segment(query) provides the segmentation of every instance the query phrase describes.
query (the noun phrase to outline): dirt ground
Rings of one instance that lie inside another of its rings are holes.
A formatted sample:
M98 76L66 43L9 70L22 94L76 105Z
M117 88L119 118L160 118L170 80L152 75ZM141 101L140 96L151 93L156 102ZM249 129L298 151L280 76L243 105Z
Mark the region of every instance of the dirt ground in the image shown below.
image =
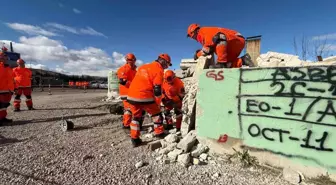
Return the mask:
M31 185L42 184L76 185L127 184L170 184L174 185L193 184L264 185L274 184L283 185L289 184L276 173L271 173L266 169L244 168L236 163L230 163L222 158L216 158L216 164L191 166L187 168L177 163L169 164L162 164L155 160L155 153L150 152L146 146L132 147L127 131L121 129L122 116L118 115L113 115L106 109L108 102L101 101L106 94L106 90L90 90L86 93L80 90L67 89L65 93L58 89L52 89L52 95L48 95L48 91L40 92L34 91L33 96L34 107L38 110L28 111L22 97L21 112L14 113L11 105L8 117L14 119L13 123L0 127L0 183L5 185L14 184L27 184ZM74 122L76 128L72 131L63 132L58 124L62 116ZM142 160L146 165L136 170L135 164Z

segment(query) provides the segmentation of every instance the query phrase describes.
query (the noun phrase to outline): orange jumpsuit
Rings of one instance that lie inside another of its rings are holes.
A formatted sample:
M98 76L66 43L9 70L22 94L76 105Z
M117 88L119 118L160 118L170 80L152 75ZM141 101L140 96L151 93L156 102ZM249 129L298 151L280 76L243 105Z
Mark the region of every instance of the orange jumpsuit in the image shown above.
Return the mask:
M127 128L128 126L129 128L132 120L132 112L131 112L129 103L127 101L127 96L128 90L133 79L134 79L136 72L136 66L133 67L129 64L125 64L118 69L117 74L119 81L119 92L120 96L123 101L124 110L123 121L123 126Z
M32 93L31 84L32 73L30 69L26 68L17 67L13 69L14 78L15 82L15 89L17 89L16 95L14 101L14 105L15 109L20 109L21 97L22 94L24 94L26 98L26 104L28 108L32 108L33 104L31 94Z
M182 119L182 101L185 94L184 85L184 84L180 79L175 77L172 83L167 83L169 82L164 81L163 86L163 92L164 98L163 96L162 102L165 108L164 115L165 115L165 119L168 125L172 125L173 123L170 112L173 108L176 115L176 129L179 131L181 127Z
M156 61L148 64L145 64L138 68L137 72L130 86L128 91L127 100L130 104L130 107L133 117L130 127L131 127L131 139L139 139L140 133L140 123L142 115L142 110L144 110L151 115L154 123L154 135L160 135L164 133L163 122L163 117L161 113L160 106L162 96L162 92L161 88L163 81L164 70L160 63Z
M202 55L207 55L215 52L217 56L217 62L220 63L232 62L232 66L230 66L234 68L238 68L242 66L242 59L238 58L241 52L245 46L245 39L239 32L232 30L224 28L214 27L200 27L196 40L203 45L202 50L197 53L198 58Z
M7 65L4 65L1 61L0 64L0 107L0 122L6 118L7 114L7 108L10 104L11 96L12 98L12 93L14 90L14 86L13 73L11 68Z

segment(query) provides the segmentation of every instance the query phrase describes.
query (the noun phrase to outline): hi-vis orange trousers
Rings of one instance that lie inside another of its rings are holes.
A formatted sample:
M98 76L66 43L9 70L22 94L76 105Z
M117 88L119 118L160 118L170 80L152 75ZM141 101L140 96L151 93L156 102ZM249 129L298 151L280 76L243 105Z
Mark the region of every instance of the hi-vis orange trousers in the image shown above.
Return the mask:
M130 109L132 113L133 118L131 123L130 126L130 134L132 139L138 139L140 136L140 123L142 118L143 112L143 110L150 114L153 120L154 124L154 134L157 135L164 133L163 121L163 117L160 108L160 106L155 103L151 103L153 104L130 104Z

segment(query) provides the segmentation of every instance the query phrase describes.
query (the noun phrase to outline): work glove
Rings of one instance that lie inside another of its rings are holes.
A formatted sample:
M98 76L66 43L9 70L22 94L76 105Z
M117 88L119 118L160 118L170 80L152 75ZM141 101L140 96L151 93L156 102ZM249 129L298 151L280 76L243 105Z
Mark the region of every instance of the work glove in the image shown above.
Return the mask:
M198 58L197 53L198 55L198 52L202 51L199 49L197 50L196 51L194 55L194 60L197 60Z

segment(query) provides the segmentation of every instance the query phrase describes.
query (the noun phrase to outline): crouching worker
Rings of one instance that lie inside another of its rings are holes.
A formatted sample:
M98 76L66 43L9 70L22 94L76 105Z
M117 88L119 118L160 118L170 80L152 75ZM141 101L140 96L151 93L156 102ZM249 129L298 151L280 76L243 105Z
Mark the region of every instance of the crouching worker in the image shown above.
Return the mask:
M162 97L162 86L164 73L164 69L167 69L171 64L171 57L167 54L160 54L158 59L149 64L145 64L138 68L137 72L129 88L128 93L127 100L130 104L130 108L133 116L132 121L130 127L130 133L133 146L139 146L142 142L140 138L140 130L143 110L150 114L153 120L154 124L154 132L155 136L160 137L164 136L163 117L160 108L161 101Z
M184 97L185 93L184 84L180 79L175 77L175 73L171 70L167 70L164 75L163 92L164 98L163 96L162 102L164 106L164 112L165 118L167 125L167 129L172 129L173 127L173 122L171 112L174 108L174 112L176 116L176 131L179 132L181 128L182 118L183 114L182 113L182 101Z
M26 98L26 104L28 108L28 110L33 110L33 105L32 98L31 93L32 95L31 82L32 74L31 70L25 67L25 61L21 59L20 59L18 60L17 61L18 67L14 68L13 71L15 83L15 93L16 95L14 101L14 110L15 112L20 111L21 95L24 94Z
M12 122L12 120L11 119L7 119L7 107L9 107L11 99L14 89L14 85L13 74L12 70L7 63L7 57L5 53L1 52L0 53L0 101L0 125Z

